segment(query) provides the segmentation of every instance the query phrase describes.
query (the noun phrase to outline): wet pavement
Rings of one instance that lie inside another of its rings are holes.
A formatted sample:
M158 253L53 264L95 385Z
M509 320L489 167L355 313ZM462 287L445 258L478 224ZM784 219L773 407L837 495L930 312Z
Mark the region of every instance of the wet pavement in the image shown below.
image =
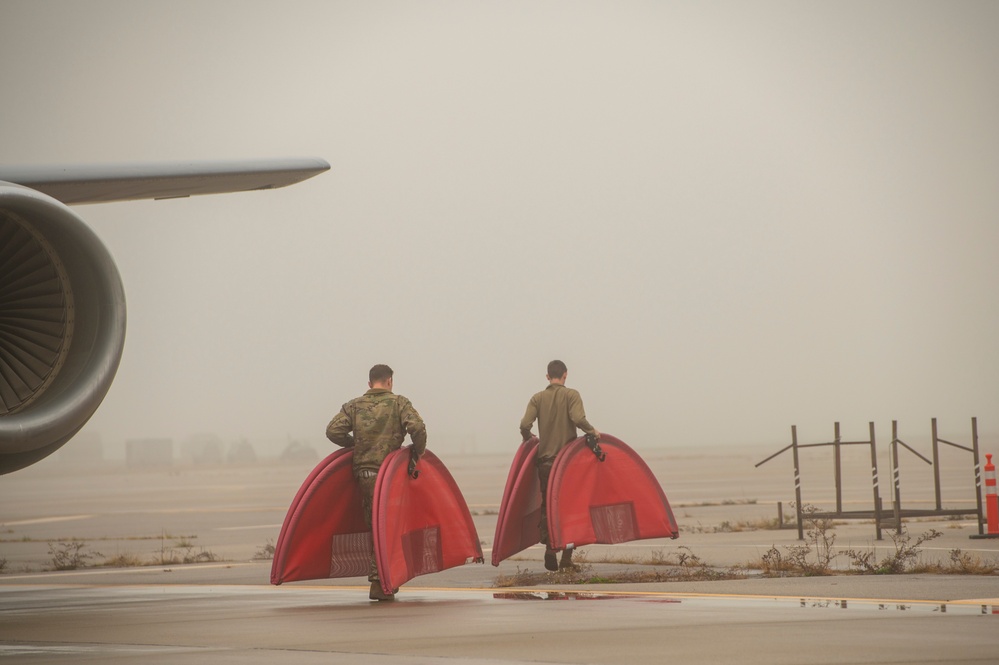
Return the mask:
M85 474L32 468L0 479L0 660L21 663L360 663L658 663L675 660L686 663L999 663L999 577L936 574L765 578L751 568L746 579L644 583L568 585L551 574L538 587L494 588L497 577L543 571L540 548L530 549L498 566L469 565L417 578L405 586L392 604L368 601L366 580L358 578L269 586L269 560L254 560L276 537L287 506L311 466L262 466L254 468L186 469L132 473L104 469ZM742 471L756 458L748 457L720 470L715 460L663 458L656 466L681 525L681 539L588 547L583 561L598 577L657 568L649 562L684 551L719 569L757 561L768 549L798 546L795 529L767 530L752 526L769 516L791 483ZM488 560L505 459L457 459L449 466L467 497ZM982 558L999 556L999 541L973 541L974 523L950 519L908 521L911 534L937 529L942 535L923 545L920 561L945 563L955 549ZM880 558L894 549L888 533L878 542L870 521L836 524L836 548L872 548ZM79 542L85 568L52 571L53 553L73 547ZM709 468L736 497L717 499L705 474ZM113 558L142 562L127 568L91 567ZM849 568L841 556L833 568ZM204 563L182 564L184 557Z
M226 584L226 576L239 577L246 571L192 567L174 570L172 584L123 582L124 575L54 577L12 580L0 584L0 658L33 663L188 663L205 662L357 663L522 662L659 663L664 661L726 663L825 663L930 662L996 663L999 598L954 600L946 602L880 598L859 599L686 593L670 590L428 588L414 584L404 588L393 603L369 602L365 586L291 584L281 586ZM217 583L201 584L192 581L210 572Z

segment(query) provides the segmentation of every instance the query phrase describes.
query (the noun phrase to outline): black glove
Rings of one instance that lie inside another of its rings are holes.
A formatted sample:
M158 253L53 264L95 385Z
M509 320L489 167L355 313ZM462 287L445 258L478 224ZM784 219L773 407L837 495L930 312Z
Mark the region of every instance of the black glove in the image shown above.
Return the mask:
M410 450L410 458L408 466L408 473L411 478L417 479L419 475L419 471L416 467L419 459L419 455L414 450Z
M591 450L601 463L606 459L606 455L600 447L598 442L599 440L597 436L588 433L585 438L586 444Z

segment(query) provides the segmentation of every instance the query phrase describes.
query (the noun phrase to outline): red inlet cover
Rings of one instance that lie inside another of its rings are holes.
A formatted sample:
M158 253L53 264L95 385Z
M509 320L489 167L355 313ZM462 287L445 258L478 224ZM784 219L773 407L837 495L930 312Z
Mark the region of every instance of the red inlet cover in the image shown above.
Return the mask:
M540 542L539 528L541 504L541 492L535 463L539 441L537 437L533 437L520 446L511 465L499 510L493 544L491 563L496 567L502 561L535 544Z
M419 460L419 478L413 479L408 476L409 446L389 454L379 471L373 506L374 539L364 523L360 491L352 473L353 450L345 449L333 453L317 465L300 488L288 511L276 545L271 574L271 584L303 580L367 576L373 546L383 586L388 592L416 576L482 560L481 546L466 504L454 480L441 461L430 450Z
M317 465L304 482L290 506L276 544L271 573L271 583L277 585L284 582L339 577L367 576L372 548L371 533L364 522L360 491L352 473L353 450L343 449L328 456Z
M407 474L411 449L407 446L390 454L383 463L378 476L373 507L373 537L377 563L383 589L390 592L417 576L483 560L481 546L467 506L454 479L439 458L427 450L418 463L419 478L414 479Z
M548 495L548 517L550 544L554 549L561 549L570 544L576 547L594 543L610 544L645 539L678 536L678 528L667 499L657 479L639 455L622 441L610 435L602 434L599 445L607 457L601 462L585 444L585 438L581 437L567 445L555 460L549 480Z
M649 538L677 537L678 529L666 496L652 472L634 450L615 437L603 433L599 443L606 457L602 463L585 444L583 436L563 448L553 466L549 480L547 508L550 544L557 549L596 543L616 543ZM535 464L538 440L534 437L520 446L511 465L498 516L491 561L494 565L539 542L540 487Z

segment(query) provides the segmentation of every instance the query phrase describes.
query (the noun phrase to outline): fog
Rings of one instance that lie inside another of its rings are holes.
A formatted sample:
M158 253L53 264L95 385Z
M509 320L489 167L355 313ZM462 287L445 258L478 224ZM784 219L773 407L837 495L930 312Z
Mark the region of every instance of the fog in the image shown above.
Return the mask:
M154 2L1 0L0 5L0 163L25 164L319 156L332 163L331 172L278 191L76 207L116 256L128 299L128 336L116 383L84 431L115 450L134 437L186 438L203 432L270 445L301 438L325 451L324 427L342 403L364 391L371 364L393 366L396 391L409 397L428 423L431 450L513 454L526 400L544 386L547 361L562 358L595 426L641 448L789 443L792 423L803 439L830 441L833 421L842 421L845 435L866 438L868 420L887 442L892 419L925 436L932 416L947 430L965 434L974 415L986 440L999 441L999 4L992 2Z

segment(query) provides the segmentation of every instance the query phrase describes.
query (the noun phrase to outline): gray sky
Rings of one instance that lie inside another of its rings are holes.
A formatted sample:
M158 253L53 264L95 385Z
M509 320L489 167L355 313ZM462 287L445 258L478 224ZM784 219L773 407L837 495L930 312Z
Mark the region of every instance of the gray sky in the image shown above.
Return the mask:
M794 423L805 440L829 440L836 419L847 436L864 436L872 419L886 442L893 417L907 431L926 436L933 416L958 438L976 415L986 440L999 441L999 19L997 2L180 2L0 1L0 161L11 164L321 156L334 165L329 173L282 191L75 208L108 244L121 269L130 308L126 350L116 383L86 430L100 433L107 447L128 438L215 432L226 440L300 437L322 446L325 425L341 403L364 391L368 367L382 361L396 369L396 391L409 396L428 422L432 450L511 451L518 442L517 424L530 393L543 388L546 361L562 358L595 426L641 447L787 442Z

